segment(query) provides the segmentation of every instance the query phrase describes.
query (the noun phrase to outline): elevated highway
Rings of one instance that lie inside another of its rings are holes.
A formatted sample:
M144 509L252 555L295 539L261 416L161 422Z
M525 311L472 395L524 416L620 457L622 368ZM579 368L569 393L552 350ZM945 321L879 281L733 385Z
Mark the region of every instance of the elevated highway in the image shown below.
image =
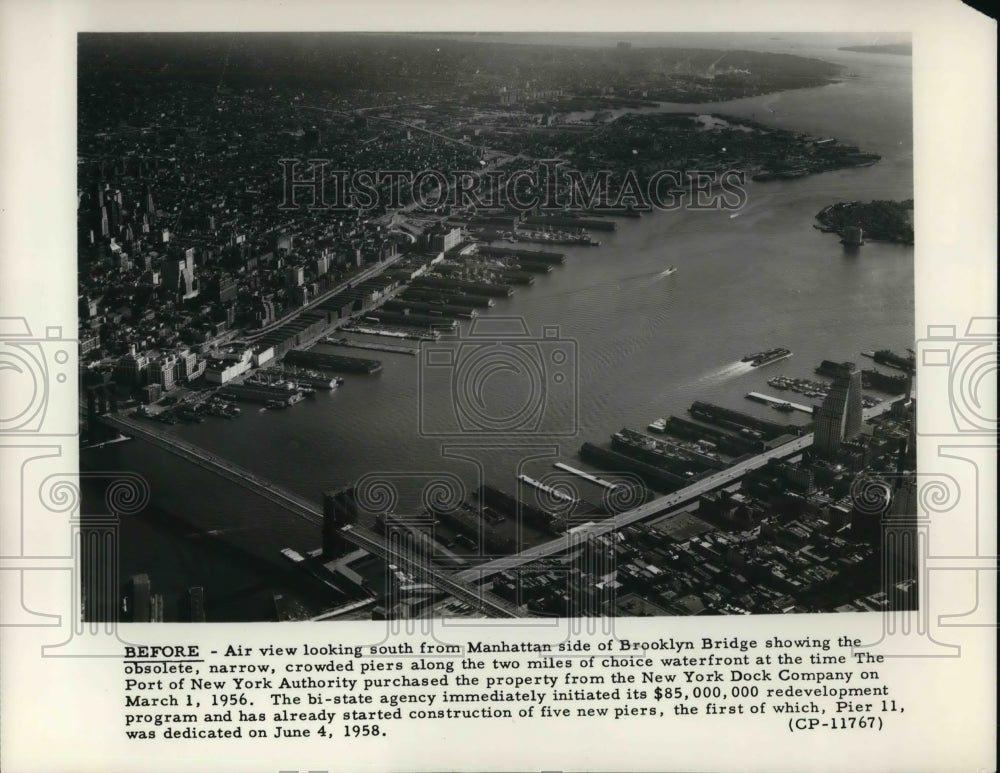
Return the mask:
M800 454L813 445L813 434L809 433L774 449L765 452L699 480L679 490L596 523L585 524L573 529L565 535L527 549L515 555L501 557L456 573L454 577L466 582L482 581L500 572L521 567L536 560L553 556L565 551L590 535L602 535L667 512L691 501L711 490L734 484L748 472L764 466L772 459L786 459ZM888 411L897 398L893 398L864 411L864 419L869 419Z

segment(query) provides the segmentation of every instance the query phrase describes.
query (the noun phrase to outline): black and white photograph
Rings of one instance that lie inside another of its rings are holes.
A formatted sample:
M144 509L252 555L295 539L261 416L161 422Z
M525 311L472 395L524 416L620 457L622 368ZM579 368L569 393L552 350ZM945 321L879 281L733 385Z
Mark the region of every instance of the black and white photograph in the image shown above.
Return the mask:
M908 34L427 33L81 33L78 39L78 237L81 469L134 473L136 512L120 524L117 582L82 588L86 619L137 621L379 620L400 618L733 615L916 609L918 588L906 534L916 516L912 50ZM83 512L97 512L113 476L85 482ZM105 576L85 559L85 577Z
M0 766L5 771L421 772L452 771L979 771L996 769L997 257L996 22L956 0L831 0L823 4L761 0L505 3L202 0L0 0Z

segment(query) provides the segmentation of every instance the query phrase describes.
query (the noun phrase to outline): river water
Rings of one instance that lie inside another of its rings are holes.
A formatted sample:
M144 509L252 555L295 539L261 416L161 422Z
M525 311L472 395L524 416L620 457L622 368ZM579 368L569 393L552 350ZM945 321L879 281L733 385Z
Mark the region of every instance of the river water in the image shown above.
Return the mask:
M860 146L883 156L877 165L785 181L749 184L747 205L739 212L684 210L618 220L618 231L596 233L600 248L565 247L566 263L499 303L480 318L519 317L536 340L547 325L558 330L531 350L544 359L540 431L506 439L469 434L449 439L426 434L455 424L450 370L427 366L428 358L378 353L385 368L375 377L348 376L342 389L303 402L286 411L261 411L246 405L239 420L176 425L167 429L317 502L324 491L375 474L397 487L399 511L419 510L424 483L445 471L470 492L482 479L513 491L518 471L537 477L549 476L554 460L585 468L574 456L584 440L603 445L621 427L640 429L659 416L684 414L694 399L706 400L775 420L786 416L744 399L746 391L774 392L765 381L777 373L808 378L822 359L858 361L862 349L912 347L914 335L913 247L871 243L851 255L834 236L814 229L816 212L836 201L910 198L914 193L910 57L843 52L815 39L793 51L845 65L845 77L837 84L718 104L668 105L664 109L735 115ZM214 605L214 620L257 615L273 578L263 578L260 561L280 565L279 548L313 549L319 542L318 532L252 495L142 443L126 442L82 454L85 469L132 469L148 477L154 495L150 513L123 524L122 574L149 571L156 591L177 594L189 585L205 585L210 601L215 587L227 602ZM487 380L483 394L489 414L503 417L531 398L526 379L504 371ZM738 362L744 354L786 345L795 356L757 371ZM204 532L213 530L229 546L222 557ZM574 482L584 496L600 497L587 483ZM549 354L557 350L568 357L554 366ZM806 414L795 413L786 420L803 423Z

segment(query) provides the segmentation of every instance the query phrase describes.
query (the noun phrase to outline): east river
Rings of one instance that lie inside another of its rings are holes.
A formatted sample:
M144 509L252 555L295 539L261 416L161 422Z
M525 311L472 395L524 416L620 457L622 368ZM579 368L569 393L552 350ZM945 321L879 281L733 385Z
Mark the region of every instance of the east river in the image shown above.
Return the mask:
M749 390L775 394L765 380L779 374L809 378L821 360L853 360L870 368L860 351L885 347L903 352L914 340L914 248L873 242L850 255L834 236L814 229L816 212L837 201L910 198L914 195L910 57L841 52L818 41L795 48L773 48L845 64L841 83L710 105L669 105L665 109L734 115L854 145L883 155L875 166L827 173L797 180L749 184L747 205L739 212L682 210L619 220L617 232L595 232L600 248L561 247L567 262L484 313L481 320L517 315L536 339L545 325L555 327L569 360L562 384L547 383L539 433L516 439L485 439L474 434L457 439L467 448L447 452L468 459L442 459L443 439L419 432L454 424L452 392L439 377L432 390L420 389L422 357L344 350L331 351L381 359L385 368L376 376L345 376L345 386L282 411L262 411L245 403L241 418L165 427L169 431L318 502L323 491L376 473L398 486L400 512L420 509L419 491L431 473L450 472L471 492L482 479L513 492L518 472L542 478L557 460L592 471L575 457L583 441L606 445L610 434L624 427L642 430L657 416L682 415L696 398L777 420L806 422L805 414L781 414L743 398ZM83 453L80 465L89 470L133 469L148 478L152 491L151 508L122 524L121 576L147 571L156 591L175 599L190 585L205 585L210 619L267 619L270 593L288 572L277 552L287 545L303 551L318 546L319 532L232 485L141 442L126 442ZM500 372L485 385L489 410L503 416L529 399L523 378ZM791 358L757 370L739 362L742 355L778 346L791 348Z

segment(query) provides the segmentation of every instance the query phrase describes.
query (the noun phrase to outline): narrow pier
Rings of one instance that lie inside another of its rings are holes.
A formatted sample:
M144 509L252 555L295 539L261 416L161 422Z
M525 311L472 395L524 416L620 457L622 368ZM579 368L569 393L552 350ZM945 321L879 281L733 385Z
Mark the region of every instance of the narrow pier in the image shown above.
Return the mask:
M435 341L440 338L440 334L432 332L419 332L415 330L409 332L404 329L397 330L380 327L357 325L342 326L341 331L384 337L400 339L428 341Z
M518 476L518 480L529 485L534 487L539 490L556 499L569 503L574 503L576 500L572 497L552 487L546 485L526 475L522 474Z
M584 471L572 467L560 462L553 464L557 468L578 476L588 481L601 486L607 489L612 489L618 485L599 478Z
M404 354L413 356L417 354L419 350L411 347L399 346L387 344L382 344L370 342L362 342L352 341L346 338L326 337L322 341L326 345L394 353Z
M760 393L756 392L750 392L745 396L749 399L762 403L773 405L787 405L792 409L812 415L814 409L810 406L807 406Z

